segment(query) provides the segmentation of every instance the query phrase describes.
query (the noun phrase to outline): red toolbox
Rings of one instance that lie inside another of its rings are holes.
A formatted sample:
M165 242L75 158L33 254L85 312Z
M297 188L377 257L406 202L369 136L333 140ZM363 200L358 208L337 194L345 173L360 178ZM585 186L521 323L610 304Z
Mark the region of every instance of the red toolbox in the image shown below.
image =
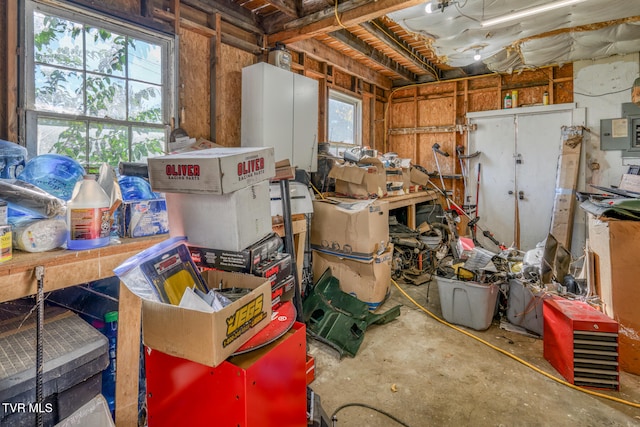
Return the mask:
M184 359L174 357L149 348L145 348L146 364L148 420L149 427L184 425L194 427L200 426L233 427L299 427L307 425L306 410L306 333L304 324L296 322L286 334L274 342L256 350L230 358L214 368Z
M567 381L575 385L594 388L619 390L618 341L618 323L584 302L554 297L544 300L543 307L543 324L544 332L543 336L544 356Z

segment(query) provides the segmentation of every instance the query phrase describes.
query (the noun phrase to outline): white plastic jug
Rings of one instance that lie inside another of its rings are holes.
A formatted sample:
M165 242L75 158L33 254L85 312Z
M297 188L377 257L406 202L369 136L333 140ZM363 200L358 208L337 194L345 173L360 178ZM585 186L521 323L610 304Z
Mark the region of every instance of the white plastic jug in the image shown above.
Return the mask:
M85 175L83 180L77 182L74 188L71 200L67 203L67 223L69 230L67 249L78 250L96 248L108 245L110 232L110 198L95 179L95 175Z

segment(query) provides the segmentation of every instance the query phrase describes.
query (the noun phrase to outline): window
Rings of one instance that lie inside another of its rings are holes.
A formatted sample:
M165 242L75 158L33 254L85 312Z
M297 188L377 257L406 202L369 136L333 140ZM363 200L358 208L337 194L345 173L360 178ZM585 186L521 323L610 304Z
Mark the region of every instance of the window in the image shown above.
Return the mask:
M354 145L358 146L361 145L361 100L330 89L329 95L328 116L328 136L329 142L340 150Z
M121 23L109 18L83 12L77 9L60 9L29 0L25 12L25 25L24 102L25 116L24 139L31 156L52 152L67 155L88 166L105 162L115 166L120 161L145 162L147 157L162 154L165 150L170 119L173 115L173 98L172 38Z

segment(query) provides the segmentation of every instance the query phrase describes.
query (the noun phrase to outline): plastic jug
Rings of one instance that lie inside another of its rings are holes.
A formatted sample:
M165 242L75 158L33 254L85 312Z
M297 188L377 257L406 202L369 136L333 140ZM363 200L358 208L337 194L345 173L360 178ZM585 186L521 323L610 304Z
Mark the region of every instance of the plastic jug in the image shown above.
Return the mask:
M72 193L77 182L81 181L85 173L84 168L75 160L67 156L56 154L42 154L28 161L18 178L34 185L63 200L67 201L72 197Z
M90 249L109 245L110 236L110 198L96 181L94 175L85 175L82 181L76 183L71 200L67 205L67 225L69 229L69 235L67 241L67 248L74 250Z

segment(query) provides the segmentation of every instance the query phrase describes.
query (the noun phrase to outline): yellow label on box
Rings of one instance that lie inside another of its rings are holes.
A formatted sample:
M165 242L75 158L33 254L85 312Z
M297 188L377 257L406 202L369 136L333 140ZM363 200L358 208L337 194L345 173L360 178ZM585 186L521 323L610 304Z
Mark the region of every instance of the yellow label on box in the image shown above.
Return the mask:
M0 262L4 262L8 261L12 259L12 234L10 226L0 226Z

